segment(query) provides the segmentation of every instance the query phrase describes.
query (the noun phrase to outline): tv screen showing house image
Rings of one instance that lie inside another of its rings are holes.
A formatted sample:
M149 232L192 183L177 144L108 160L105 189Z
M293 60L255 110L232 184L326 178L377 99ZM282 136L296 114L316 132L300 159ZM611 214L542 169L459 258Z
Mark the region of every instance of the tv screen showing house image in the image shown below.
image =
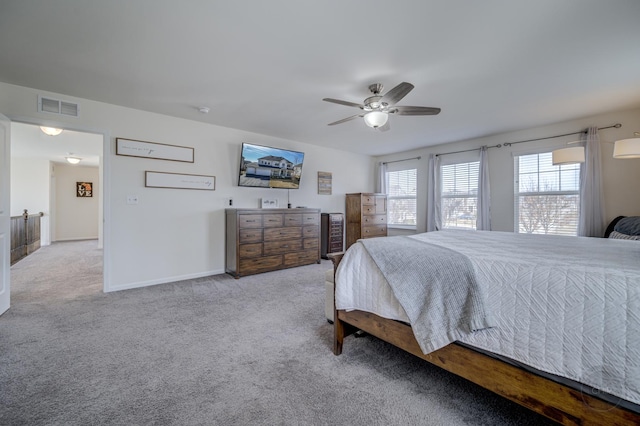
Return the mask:
M249 187L281 188L288 189L298 189L301 175L304 157L304 153L300 152L246 143L243 143L242 147L240 168L238 185Z

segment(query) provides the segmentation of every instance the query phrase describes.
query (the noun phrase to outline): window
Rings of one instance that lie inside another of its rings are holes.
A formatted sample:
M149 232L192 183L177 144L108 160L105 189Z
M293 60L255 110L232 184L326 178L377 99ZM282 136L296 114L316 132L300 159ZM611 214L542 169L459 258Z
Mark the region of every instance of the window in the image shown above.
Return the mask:
M577 235L579 211L580 164L552 165L552 152L516 156L514 160L515 190L515 232L522 233L568 235Z
M388 207L388 217L387 222L389 226L408 227L415 227L417 223L416 204L417 169L408 169L406 170L393 171L386 173L387 183Z
M479 168L479 161L471 162L442 165L440 169L441 193L441 208L442 228L476 229L478 184Z

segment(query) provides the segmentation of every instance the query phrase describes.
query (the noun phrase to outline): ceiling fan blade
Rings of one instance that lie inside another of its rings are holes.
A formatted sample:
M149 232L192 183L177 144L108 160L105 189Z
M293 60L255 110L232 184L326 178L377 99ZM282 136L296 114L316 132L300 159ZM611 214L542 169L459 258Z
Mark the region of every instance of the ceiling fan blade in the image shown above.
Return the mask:
M431 107L411 106L395 106L389 110L389 114L406 115L436 115L442 112L440 108Z
M363 116L362 114L358 114L358 115L351 116L334 122L327 124L330 126L340 124Z
M376 128L374 129L381 132L385 132L389 130L390 130L390 123L388 120L384 125Z
M402 82L390 90L381 98L380 102L385 103L390 106L394 105L407 95L414 87L411 83Z
M334 103L347 106L361 108L359 109L364 109L364 106L360 104L355 103L336 99L328 98L324 98L323 101Z

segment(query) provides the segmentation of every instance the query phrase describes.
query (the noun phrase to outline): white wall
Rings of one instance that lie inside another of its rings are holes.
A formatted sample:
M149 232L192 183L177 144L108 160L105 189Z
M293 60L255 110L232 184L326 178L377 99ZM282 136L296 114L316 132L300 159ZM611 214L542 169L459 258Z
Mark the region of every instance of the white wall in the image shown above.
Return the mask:
M18 216L23 214L23 210L27 209L29 214L44 213L44 215L41 219L41 245L49 245L51 241L50 238L50 224L49 191L50 182L49 177L49 161L45 159L37 159L11 158L11 189L10 206L11 216Z
M285 190L248 188L238 188L237 180L241 143L246 142L302 151L305 156L300 190L291 191L292 206L302 205L319 208L323 211L344 212L344 193L373 191L373 162L371 157L216 126L23 87L0 83L0 112L13 120L40 123L82 131L100 132L107 135L103 188L105 199L105 272L106 290L110 291L221 273L224 269L224 206L226 198L233 197L235 207L257 207L260 197L278 198L282 206L286 204L287 194ZM119 156L115 155L115 137L195 147L195 164ZM144 170L212 175L216 176L216 191L204 191L144 188ZM36 112L37 94L79 103L81 114L78 119ZM317 171L333 172L333 196L317 195ZM129 206L126 202L128 194L138 196L139 204Z
M633 137L634 131L640 131L640 109L625 111L620 111L534 128L421 149L377 158L376 161L390 161L418 156L423 157L418 163L418 232L424 232L426 228L426 197L428 158L430 153L443 153L525 140L540 138L579 131L591 126L606 127L620 122L623 127L603 130L599 132L601 147L604 193L607 222L619 215L640 215L640 197L637 192L640 181L640 159L616 159L612 157L613 141ZM509 147L493 148L489 150L489 157L491 196L492 229L500 231L514 231L514 202L513 155L543 148L553 149L565 146L567 142L579 139L579 135L513 145Z
M71 240L98 239L100 183L98 167L94 167L75 165L67 165L59 163L53 163L52 169L55 186L55 209L53 217L55 224L55 234L54 241L66 241ZM93 197L76 197L76 182L91 182L93 187Z

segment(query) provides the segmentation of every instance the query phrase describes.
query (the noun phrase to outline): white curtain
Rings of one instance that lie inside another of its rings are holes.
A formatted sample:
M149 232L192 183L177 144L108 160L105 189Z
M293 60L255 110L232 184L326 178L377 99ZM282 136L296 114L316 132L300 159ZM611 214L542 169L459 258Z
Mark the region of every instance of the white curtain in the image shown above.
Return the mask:
M440 187L439 180L440 158L433 154L430 153L428 165L428 176L427 199L427 231L435 231L441 229L441 222Z
M488 153L487 146L483 146L480 151L479 172L477 210L477 215L476 230L491 230L490 211L490 187L489 178Z
M582 165L580 179L580 209L578 231L578 236L599 237L603 236L605 226L603 192L602 186L600 145L597 127L590 127L587 131L585 146L585 161Z
M387 193L387 178L386 174L387 170L387 164L383 162L379 162L378 164L376 182L375 192L385 194Z

